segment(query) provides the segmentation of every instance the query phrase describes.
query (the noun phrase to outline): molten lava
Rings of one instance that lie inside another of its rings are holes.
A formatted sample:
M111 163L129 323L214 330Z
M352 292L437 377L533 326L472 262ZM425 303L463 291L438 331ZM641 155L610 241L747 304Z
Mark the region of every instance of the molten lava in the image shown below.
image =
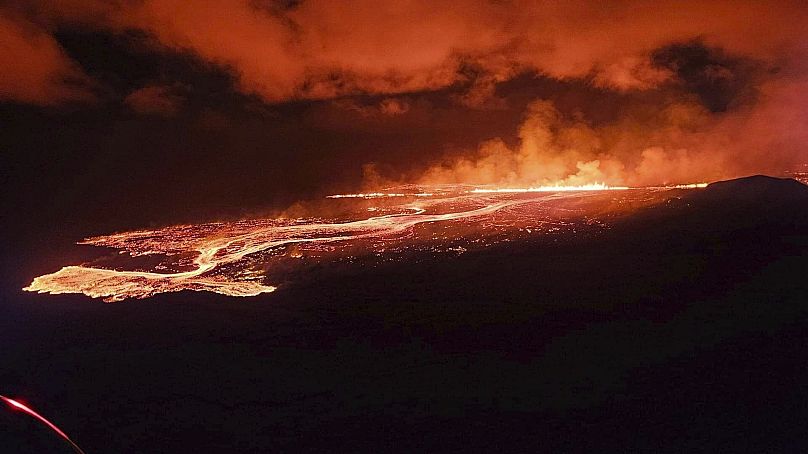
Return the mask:
M349 204L348 213L334 218L260 219L166 227L161 229L128 232L85 239L81 244L111 248L119 252L105 261L66 266L53 273L37 277L24 290L51 294L80 293L109 302L186 290L213 292L230 296L251 296L274 291L278 282L291 280L310 265L331 262L353 262L370 256L380 260L394 260L409 252L456 254L502 242L579 230L605 227L607 213L658 202L672 189L694 189L707 186L703 184L642 188L612 187L601 184L570 187L562 186L527 188L478 188L465 186L401 187L382 192L331 195L330 199L347 199L336 203ZM138 259L150 258L151 266L136 265Z

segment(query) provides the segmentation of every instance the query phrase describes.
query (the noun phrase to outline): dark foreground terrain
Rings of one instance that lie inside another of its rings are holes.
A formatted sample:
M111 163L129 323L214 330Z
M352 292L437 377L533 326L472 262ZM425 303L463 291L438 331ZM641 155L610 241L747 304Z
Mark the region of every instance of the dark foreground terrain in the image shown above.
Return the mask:
M35 257L69 257L70 247L25 240L6 248L0 326L0 394L24 398L73 437L87 453L129 453L354 451L707 452L801 452L808 446L808 189L792 180L754 177L715 184L621 219L604 234L550 244L508 244L451 258L321 271L282 291L244 300L186 292L109 305L74 295L42 296L18 291L38 270ZM0 410L1 452L70 452L68 447L27 417Z

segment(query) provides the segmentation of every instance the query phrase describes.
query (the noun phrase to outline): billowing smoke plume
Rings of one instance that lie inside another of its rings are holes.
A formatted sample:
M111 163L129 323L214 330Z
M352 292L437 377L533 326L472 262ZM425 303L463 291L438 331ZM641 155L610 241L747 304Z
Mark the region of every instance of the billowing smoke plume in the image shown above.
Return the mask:
M537 100L529 105L518 131L518 142L510 146L498 138L482 143L478 149L448 156L427 170L421 178L422 183L467 183L515 186L562 185L577 185L597 182L631 186L709 181L760 172L778 174L808 160L808 109L801 100L808 99L808 86L803 82L776 78L760 82L738 80L764 70L702 64L700 72L691 67L689 80L681 80L675 95L662 96L654 106L626 107L611 121L597 123L588 119L581 112L563 113L549 100ZM703 52L705 48L688 44L686 48Z
M636 64L663 79L644 90L654 101L638 107L627 102L609 121L593 121L580 111L563 112L549 100L537 100L529 105L518 131L518 142L510 146L498 138L484 142L478 149L447 156L427 170L420 179L424 183L470 183L506 186L577 185L596 183L634 186L709 181L758 173L782 174L784 170L796 168L808 160L808 85L801 63L785 62L782 68L770 62L728 53L722 49L708 46L700 39L666 45L648 54L647 61Z
M707 115L698 105L674 104L664 107L643 119L627 117L615 123L599 127L592 126L583 119L563 115L549 101L536 101L529 106L525 121L519 128L519 143L514 147L509 147L499 138L484 143L474 154L454 157L427 170L422 182L457 182L519 186L558 185L576 185L600 182L612 185L663 183L688 181L694 178L715 178L724 176L723 153L701 148L693 149L694 141Z

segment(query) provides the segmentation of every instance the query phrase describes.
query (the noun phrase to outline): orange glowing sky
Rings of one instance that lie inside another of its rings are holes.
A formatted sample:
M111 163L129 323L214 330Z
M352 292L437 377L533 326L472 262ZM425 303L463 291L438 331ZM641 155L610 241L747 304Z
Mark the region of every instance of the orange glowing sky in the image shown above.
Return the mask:
M13 1L0 5L0 66L0 100L10 141L6 155L17 196L9 201L18 214L33 204L57 206L66 217L114 230L282 210L300 200L335 193L365 193L403 184L474 184L516 188L601 184L630 187L716 180L758 173L782 174L808 161L808 47L803 34L808 22L808 7L800 1L622 1L455 0L446 4L423 0L368 1L280 0Z

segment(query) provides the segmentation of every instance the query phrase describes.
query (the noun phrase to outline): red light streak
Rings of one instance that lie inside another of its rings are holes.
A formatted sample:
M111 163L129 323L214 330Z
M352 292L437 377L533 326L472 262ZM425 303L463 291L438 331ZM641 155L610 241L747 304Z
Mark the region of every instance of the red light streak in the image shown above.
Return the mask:
M81 454L85 454L67 435L67 434L60 429L54 424L38 413L26 405L16 400L0 395L0 399L7 403L11 407L24 412L43 423L53 431L68 442L75 451Z

